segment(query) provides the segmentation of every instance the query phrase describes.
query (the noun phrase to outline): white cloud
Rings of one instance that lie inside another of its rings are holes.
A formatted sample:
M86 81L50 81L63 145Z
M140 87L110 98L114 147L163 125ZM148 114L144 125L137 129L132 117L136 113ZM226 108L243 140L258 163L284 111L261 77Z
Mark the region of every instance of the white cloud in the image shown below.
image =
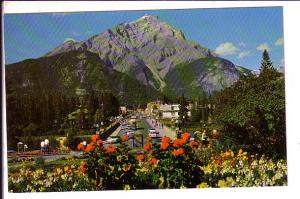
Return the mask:
M280 46L283 45L284 41L283 38L279 38L275 43L276 46Z
M224 42L226 43L222 43L215 49L215 53L221 55L231 55L236 54L239 49L235 46L234 45L233 43L229 42Z
M238 45L242 47L246 47L246 44L244 42L240 42Z
M75 43L76 40L72 38L65 38L64 43L68 41L74 41Z
M280 66L284 66L285 62L285 61L283 57L280 61Z
M260 51L264 51L265 50L270 51L270 48L267 43L261 43L263 44L258 45L256 49Z
M80 36L80 33L76 32L77 31L72 31L71 34L76 37L76 36Z
M242 51L244 52L240 52L238 56L239 59L242 59L251 55L250 51Z

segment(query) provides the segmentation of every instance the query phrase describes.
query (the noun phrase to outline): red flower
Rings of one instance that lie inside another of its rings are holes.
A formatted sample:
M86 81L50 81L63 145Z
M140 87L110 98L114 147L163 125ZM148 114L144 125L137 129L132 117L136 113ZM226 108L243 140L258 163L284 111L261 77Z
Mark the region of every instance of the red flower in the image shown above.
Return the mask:
M150 162L149 160L149 165L153 166L157 164L157 159L153 157L154 158L151 158Z
M193 148L198 148L199 144L198 142L193 140L193 141L190 142L190 146Z
M95 147L94 147L93 143L89 143L86 148L85 150L86 152L90 152L94 151Z
M85 173L87 169L86 166L87 165L85 161L82 161L80 165L80 170L84 173Z
M176 148L180 147L182 144L182 140L180 139L175 139L173 142L173 146Z
M98 142L96 141L100 139L99 135L95 134L97 135L93 135L92 138L93 143L94 142Z
M145 144L143 148L144 148L144 150L148 151L152 146L152 144L150 143L146 143L148 144Z
M187 143L191 136L190 133L186 132L181 135L182 139L182 141L185 145Z
M136 159L139 161L143 161L144 159L144 155L142 154L140 154L136 156Z
M169 147L169 143L167 142L162 142L161 145L161 149L165 150Z
M151 142L152 140L152 138L148 136L147 139L148 142Z
M82 142L78 144L77 149L80 150L84 150L84 144Z
M100 139L95 143L99 146L103 146L103 141Z
M116 152L117 150L116 146L115 148L111 143L106 149L106 152L111 154Z
M124 142L129 140L129 136L128 135L124 135L123 137L122 135L122 141Z
M177 149L178 150L174 149L172 153L174 156L178 156L182 154L184 154L184 150L181 148Z
M171 139L170 138L165 136L165 137L162 138L162 143L169 143Z

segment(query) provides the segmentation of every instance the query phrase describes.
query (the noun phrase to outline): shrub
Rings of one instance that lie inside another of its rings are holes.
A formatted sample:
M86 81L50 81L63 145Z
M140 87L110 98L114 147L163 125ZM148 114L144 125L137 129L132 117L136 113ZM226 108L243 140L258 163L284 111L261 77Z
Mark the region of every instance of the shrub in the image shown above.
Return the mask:
M37 168L44 169L45 165L45 159L41 156L37 156L37 158L35 160L35 167Z

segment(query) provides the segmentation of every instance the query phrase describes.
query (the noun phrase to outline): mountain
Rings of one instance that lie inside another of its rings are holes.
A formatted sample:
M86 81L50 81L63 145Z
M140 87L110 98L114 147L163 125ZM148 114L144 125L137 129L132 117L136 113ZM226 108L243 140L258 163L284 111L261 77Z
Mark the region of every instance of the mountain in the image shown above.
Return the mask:
M61 91L72 95L77 88L84 87L88 92L93 91L100 92L106 90L112 91L125 101L136 104L164 96L174 100L179 94L184 93L188 97L192 97L213 92L230 86L243 75L248 74L249 70L235 65L228 60L219 57L208 49L192 41L187 40L183 32L174 28L167 23L154 16L145 15L135 21L128 23L122 23L84 41L79 42L72 40L66 41L40 58L27 60L7 66L7 79L12 78L17 89L35 92Z
M199 94L210 94L214 92L230 86L234 82L238 80L240 76L249 74L248 70L242 67L235 66L234 64L227 60L217 57L212 58L201 58L189 63L182 63L174 67L174 69L167 74L165 78L166 83L168 88L168 92L175 93L178 97L183 93L191 98L199 96Z
M72 50L85 50L96 53L106 64L119 71L127 74L141 81L146 85L150 85L158 90L162 91L166 85L164 78L175 66L183 62L189 62L200 58L209 57L215 57L215 55L208 49L194 42L186 40L185 36L182 31L177 30L155 16L146 15L130 23L123 23L116 26L90 38L88 40L80 42L68 41L59 46L48 53L44 56L49 56Z
M150 100L155 100L162 95L151 87L147 87L139 81L123 73L117 71L108 66L100 59L98 55L87 51L70 51L51 56L26 60L18 63L12 64L6 66L6 86L10 88L16 93L29 93L36 96L45 93L60 93L64 95L72 96L76 94L77 89L86 89L87 93L94 92L111 92L120 98L120 100L134 106L145 104Z

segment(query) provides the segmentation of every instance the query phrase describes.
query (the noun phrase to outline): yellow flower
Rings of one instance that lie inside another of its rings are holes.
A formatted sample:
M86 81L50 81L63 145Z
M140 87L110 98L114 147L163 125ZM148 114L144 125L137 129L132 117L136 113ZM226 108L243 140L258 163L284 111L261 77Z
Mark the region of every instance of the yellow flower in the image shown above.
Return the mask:
M57 168L56 170L57 174L60 174L64 171L60 168Z
M239 157L242 153L243 152L242 149L239 149L238 154Z
M181 184L180 189L186 189L186 188L183 184L182 186Z
M69 170L69 166L65 166L64 169L65 173L66 172Z
M123 189L124 190L131 190L131 189L130 185L126 184Z
M225 181L223 180L219 180L218 182L218 186L222 188L223 187L227 187L227 185Z
M231 153L231 157L234 157L234 154L232 150Z
M209 185L207 183L203 182L202 183L196 186L196 188L209 188Z
M228 151L227 150L225 154L226 156L227 157L228 157L232 154Z
M117 162L121 162L122 158L122 156L117 156Z

